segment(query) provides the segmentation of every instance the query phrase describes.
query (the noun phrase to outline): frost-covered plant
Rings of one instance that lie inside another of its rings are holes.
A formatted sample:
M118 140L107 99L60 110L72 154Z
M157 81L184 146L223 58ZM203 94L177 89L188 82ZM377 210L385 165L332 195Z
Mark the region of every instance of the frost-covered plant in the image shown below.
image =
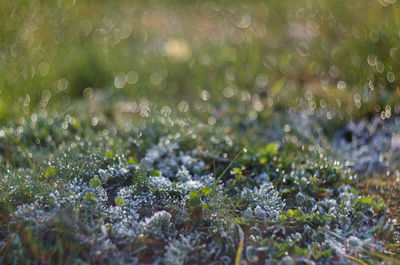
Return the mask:
M184 235L180 235L178 239L173 239L166 247L166 251L163 258L163 262L167 265L201 264L211 264L215 265L220 264L232 264L232 259L224 254L230 248L230 244L222 245L216 240L206 243L204 239L208 237L207 234L199 232L194 232Z
M200 248L205 246L198 246L199 237L193 234L186 236L181 235L178 240L174 240L168 244L166 248L166 252L164 256L164 260L166 265L181 265L188 264L193 257L194 252Z
M172 230L171 215L171 214L165 211L161 211L154 213L151 217L144 219L146 220L142 223L143 229L144 234L150 237L159 238L167 238L170 234Z
M281 213L285 204L281 198L278 191L273 187L272 183L268 182L262 184L258 187L254 187L253 190L246 188L241 192L241 198L246 200L249 204L248 207L243 214L244 218L248 219L254 216L258 219L265 219L276 220Z
M174 137L165 137L160 140L158 144L148 149L141 163L142 168L156 169L162 172L163 175L172 179L179 179L180 177L188 178L189 171L193 173L196 178L204 172L206 165L203 160L198 158L199 153L196 149L188 151L181 151L179 143Z

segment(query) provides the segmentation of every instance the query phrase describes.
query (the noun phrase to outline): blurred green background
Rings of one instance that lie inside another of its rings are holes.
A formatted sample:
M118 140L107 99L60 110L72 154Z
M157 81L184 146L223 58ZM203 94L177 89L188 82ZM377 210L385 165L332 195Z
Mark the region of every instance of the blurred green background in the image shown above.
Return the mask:
M344 121L377 114L385 119L400 112L400 60L400 3L393 0L364 0L342 1L336 0L272 1L141 1L17 0L0 2L0 121L15 120L19 117L56 110L63 112L79 104L93 109L93 102L112 112L145 115L148 108L154 106L165 112L176 111L205 117L211 125L220 112L237 113L252 119L290 108L301 109L328 120Z

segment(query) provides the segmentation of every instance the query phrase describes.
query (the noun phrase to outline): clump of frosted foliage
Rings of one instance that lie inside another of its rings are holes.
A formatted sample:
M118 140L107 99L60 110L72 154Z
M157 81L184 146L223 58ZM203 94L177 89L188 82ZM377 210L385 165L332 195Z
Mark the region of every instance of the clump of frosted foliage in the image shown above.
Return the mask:
M164 257L165 259L165 264L170 265L180 265L187 264L187 262L189 262L192 257L193 253L196 249L194 245L196 242L196 238L193 238L193 236L186 236L186 237L181 235L179 240L175 240L173 241L167 246L167 250Z
M165 211L161 211L154 213L150 218L146 218L143 224L143 233L151 237L160 238L167 238L169 235L172 229L171 218L171 214Z
M217 264L219 265L232 264L232 260L229 256L224 256L223 248L230 244L226 242L225 246L221 247L216 241L205 243L202 239L206 235L199 232L194 232L184 235L180 235L177 239L172 239L166 247L166 251L163 258L163 264L170 265L197 264Z
M145 156L142 161L142 165L146 168L151 169L156 169L160 171L165 176L172 179L179 179L178 177L183 174L183 178L187 176L185 169L193 173L195 177L199 177L202 173L206 167L205 162L198 158L200 152L196 149L189 151L182 151L177 141L173 139L167 138L161 138L158 144L148 149Z
M266 182L257 187L252 190L246 188L241 192L241 197L249 202L249 206L245 211L243 217L247 219L254 217L258 219L267 219L276 220L279 216L284 208L285 204L279 195L279 193L273 186L270 182Z
M183 166L178 170L177 174L177 178L181 181L184 182L191 181L192 179L192 177L190 173L185 166Z

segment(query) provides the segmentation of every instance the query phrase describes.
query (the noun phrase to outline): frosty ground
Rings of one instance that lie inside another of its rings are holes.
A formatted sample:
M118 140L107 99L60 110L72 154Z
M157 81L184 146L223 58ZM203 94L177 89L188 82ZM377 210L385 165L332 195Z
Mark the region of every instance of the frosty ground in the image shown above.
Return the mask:
M380 262L396 265L400 236L396 208L378 194L366 192L359 184L369 180L375 174L384 172L385 176L394 178L391 199L398 202L399 172L395 170L398 152L396 141L399 119L363 121L357 124L352 123L340 129L331 140L321 135L319 122L302 112L291 115L277 115L263 123L274 125L251 129L239 129L244 125L209 126L195 121L175 118L155 112L141 122L126 120L125 128L93 126L70 115L36 115L22 125L0 128L1 153L8 163L2 167L1 190L1 262L6 263L26 263L181 264L315 264L357 263L364 264ZM371 147L374 142L387 143L359 159L356 155ZM274 138L267 137L271 132Z
M210 1L188 0L114 1L32 0L28 1L0 1L0 264L364 264L399 264L400 256L400 175L399 171L400 145L400 0L343 0L265 1L226 0Z

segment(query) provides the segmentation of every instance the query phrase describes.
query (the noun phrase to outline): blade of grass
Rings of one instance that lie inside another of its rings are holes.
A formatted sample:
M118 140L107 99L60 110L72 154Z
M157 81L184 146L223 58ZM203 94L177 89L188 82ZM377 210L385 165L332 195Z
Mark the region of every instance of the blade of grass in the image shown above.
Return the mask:
M353 256L346 254L344 254L342 255L352 260L357 262L359 264L364 265L368 265L367 263Z
M213 160L213 169L214 173L213 174L215 180L217 176L216 175L216 168L215 157Z
M399 259L391 257L391 256L386 255L382 253L376 252L372 253L373 256L374 254L374 256L386 261L390 264L397 264L399 265L400 263Z
M243 231L239 225L238 226L237 224L240 238L240 240L236 255L235 264L236 265L240 265L242 255L244 240L244 235Z
M217 184L225 174L232 165L238 158L242 152L246 149L246 146L242 148L236 155L230 163L218 177L218 178L215 179L213 190L214 189L215 191Z
M24 145L20 144L19 145L21 148L27 160L30 167L35 171L36 171L36 169L32 161L29 156L29 154L26 147Z

